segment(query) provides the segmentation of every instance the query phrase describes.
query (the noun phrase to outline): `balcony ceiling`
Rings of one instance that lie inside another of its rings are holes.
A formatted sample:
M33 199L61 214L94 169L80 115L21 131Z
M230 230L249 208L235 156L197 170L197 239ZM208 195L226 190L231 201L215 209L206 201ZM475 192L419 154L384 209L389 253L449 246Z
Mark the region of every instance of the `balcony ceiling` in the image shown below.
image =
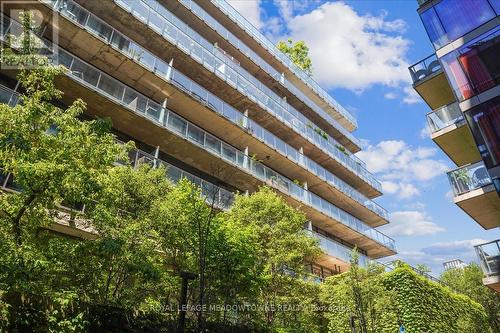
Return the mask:
M457 166L461 166L481 160L481 157L478 150L469 127L466 124L465 120L464 120L444 128L441 130L436 132L431 135L432 140L436 143Z
M455 101L455 97L453 93L447 80L443 70L441 70L414 84L414 88L429 106L433 110L445 105L449 104Z
M472 218L485 229L490 229L500 227L500 197L496 191L493 184L477 189L459 196L455 197L454 202Z

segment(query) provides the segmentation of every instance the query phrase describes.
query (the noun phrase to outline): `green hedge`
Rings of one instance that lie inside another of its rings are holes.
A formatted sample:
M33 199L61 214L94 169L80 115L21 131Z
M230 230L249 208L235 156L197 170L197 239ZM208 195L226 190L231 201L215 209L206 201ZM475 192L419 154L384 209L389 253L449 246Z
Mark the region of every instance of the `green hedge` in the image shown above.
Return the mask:
M423 332L436 333L442 332L453 333L483 333L492 332L488 324L487 316L482 306L464 295L454 293L448 288L432 282L417 274L408 267L403 265L391 272L385 274L383 281L385 287L393 293L400 318L409 333L419 333Z
M363 311L368 333L397 333L401 322L405 327L407 333L491 333L492 330L488 323L488 319L483 307L465 295L455 293L448 288L427 279L417 274L408 265L402 264L391 272L384 272L378 268L362 269L356 278L349 272L329 278L322 288L323 300L333 309L324 315L329 321L328 332L335 333L351 333L350 320L352 316L356 317L356 332L361 332L358 308L354 299L354 281L358 281L358 291L361 295Z

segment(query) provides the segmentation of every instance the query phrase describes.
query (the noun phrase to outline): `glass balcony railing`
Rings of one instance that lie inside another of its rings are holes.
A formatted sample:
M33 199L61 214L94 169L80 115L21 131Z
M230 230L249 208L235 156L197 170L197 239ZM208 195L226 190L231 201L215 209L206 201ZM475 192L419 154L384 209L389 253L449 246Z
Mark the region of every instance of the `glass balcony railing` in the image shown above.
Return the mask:
M61 14L69 18L79 18L78 23L82 24L87 22L84 26L92 32L98 34L114 47L163 79L174 84L210 107L236 124L247 129L251 134L300 165L338 189L347 195L385 219L388 219L387 211L336 176L271 133L234 108L229 105L173 68L168 64L150 53L127 38L114 30L102 28L101 24L106 27L97 17L90 19L92 15L83 8L75 4L60 10ZM332 154L340 163L380 191L381 191L380 183L359 164L335 147ZM300 133L301 128L294 126L294 130ZM293 126L290 121L285 121L289 126ZM322 137L319 142L326 142ZM108 31L104 35L102 31ZM317 136L319 135L309 128Z
M450 104L437 109L427 114L427 119L431 132L434 133L451 125L455 124L464 119L464 117L459 107L457 102L452 103L454 104Z
M319 241L319 246L327 255L331 256L336 257L345 262L349 263L351 259L351 255L353 250L348 247L341 244L336 241L329 238L313 231L305 229L311 236ZM358 253L359 257L359 264L364 267L367 267L370 260L367 256L360 253Z
M500 275L500 240L496 240L484 244L476 245L475 248L476 253L481 265L484 275L488 277Z
M429 76L443 69L436 55L433 54L428 57L409 67L410 74L412 78L414 84L415 84L423 80Z
M343 146L334 139L326 134L319 134L314 125L302 114L286 102L273 91L263 84L215 47L184 23L170 13L155 1L151 2L155 8L141 0L114 0L118 5L130 12L138 19L190 56L232 86L248 97L262 108L282 121L286 121L289 126L301 129L297 132L326 152L331 154L338 150L337 146ZM330 117L330 122L347 138L359 146L361 142ZM364 163L358 163L359 159L345 150L348 158L353 159L356 164L364 167ZM68 1L68 7L73 7L72 3Z
M152 100L71 54L62 48L58 48L58 56L52 59L54 64L65 66L68 70L67 75L81 84L88 87L97 93L129 110L146 118L182 138L203 149L211 154L240 169L300 202L321 212L334 220L390 249L395 251L395 243L393 239L370 227L358 219L318 196L308 191L266 166L186 120L170 110L162 107L159 103ZM5 36L11 31L22 31L22 29L6 29L1 37L5 41ZM46 44L45 50L53 48L48 41L41 41ZM11 21L11 23L19 27L19 23Z
M215 207L226 210L230 208L234 200L234 194L227 190L219 187L187 172L164 161L154 157L154 156L138 149L135 149L129 152L129 159L130 165L134 168L144 164L147 164L155 168L162 166L166 169L167 177L175 183L184 178L189 180L201 189L201 195L206 199L209 204L213 204ZM19 93L16 92L0 84L0 102L14 107L19 101ZM21 189L16 186L12 175L0 173L0 187L8 190L17 191Z
M226 210L230 208L234 200L234 193L219 187L170 164L140 150L134 150L129 153L130 162L133 167L137 167L144 164L147 164L155 168L162 166L165 167L167 173L167 177L175 183L179 182L181 179L186 178L201 189L201 196L206 199L207 203L215 207Z
M206 22L212 29L238 49L257 65L265 71L272 77L283 85L291 92L302 100L307 105L318 114L322 116L326 120L333 124L337 124L330 114L326 112L308 97L282 74L275 69L265 61L244 43L236 37L221 24L212 17L206 11L193 1L189 0L180 0L179 2L191 11L202 20ZM356 127L357 125L356 119L339 104L335 101L333 104L335 105L335 109L345 117L351 117L347 119ZM355 137L350 138L356 140L355 143L359 145L359 141ZM345 130L341 133L348 135Z
M15 106L18 102L19 98L19 94L8 88L1 85L0 86L0 103L7 104L10 106Z
M453 171L448 172L448 177L455 196L457 196L479 188L483 187L492 183L492 181L486 168L483 162L481 161L474 164L462 167Z
M186 76L172 68L171 77L171 82L179 88L194 97L198 100L234 123L247 130L250 134L291 160L327 182L330 185L334 187L383 218L388 219L387 211L373 201L366 197L339 178L325 169L309 158L274 135L258 124L218 98L191 80Z
M284 64L312 90L332 107L340 113L353 124L356 125L356 121L353 115L344 108L325 91L311 77L293 63L289 57L277 49L277 47L249 22L225 0L210 0L214 5L218 7L221 11L242 28L269 52Z

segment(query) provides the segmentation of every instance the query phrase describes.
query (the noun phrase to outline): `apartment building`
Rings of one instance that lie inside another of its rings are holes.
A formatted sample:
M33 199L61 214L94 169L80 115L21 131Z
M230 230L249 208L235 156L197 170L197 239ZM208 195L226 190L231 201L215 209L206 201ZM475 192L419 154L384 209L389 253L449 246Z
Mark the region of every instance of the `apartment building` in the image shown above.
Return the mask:
M418 13L436 52L409 68L414 88L428 105L432 111L426 115L432 139L449 157L457 165L456 169L447 173L454 196L454 201L460 208L485 229L497 230L500 225L500 46L500 2L496 0L418 0ZM485 284L500 290L499 248L488 243L488 251L478 251L485 271ZM494 270L489 269L485 263L497 262Z
M2 4L2 38L19 30L18 18L9 14L15 9L31 8L39 14L43 44L55 54L51 60L68 68L68 72L57 79L57 84L64 93L63 104L80 97L88 104L87 117L110 117L118 140L134 140L139 150L130 155L132 164L166 165L169 177L175 181L185 176L201 187L208 199L215 200L219 209L229 209L235 192L252 193L264 184L273 187L290 205L300 208L310 220L305 227L312 237L317 238L325 253L317 262L311 264L309 269L320 278L345 271L349 266L350 253L355 246L360 251L360 264L396 253L394 240L375 229L389 222L387 211L373 200L381 194L381 185L354 154L360 150L360 143L352 133L357 128L356 119L313 80L295 65L255 28L224 0L191 1L187 0L65 0L13 2L4 0ZM15 72L1 71L1 102L14 104L17 100ZM15 185L11 177L4 175L0 183L5 190Z

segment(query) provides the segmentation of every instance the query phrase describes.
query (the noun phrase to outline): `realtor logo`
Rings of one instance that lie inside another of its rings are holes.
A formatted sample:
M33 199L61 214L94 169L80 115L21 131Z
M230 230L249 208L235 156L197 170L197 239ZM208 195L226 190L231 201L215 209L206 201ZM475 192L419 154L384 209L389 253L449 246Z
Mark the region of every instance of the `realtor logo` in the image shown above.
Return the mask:
M0 38L1 42L0 69L9 69L32 68L47 66L57 55L57 47L51 47L58 44L58 29L53 27L58 27L58 13L52 10L50 3L36 1L14 0L3 0L0 5L2 20L0 27Z

